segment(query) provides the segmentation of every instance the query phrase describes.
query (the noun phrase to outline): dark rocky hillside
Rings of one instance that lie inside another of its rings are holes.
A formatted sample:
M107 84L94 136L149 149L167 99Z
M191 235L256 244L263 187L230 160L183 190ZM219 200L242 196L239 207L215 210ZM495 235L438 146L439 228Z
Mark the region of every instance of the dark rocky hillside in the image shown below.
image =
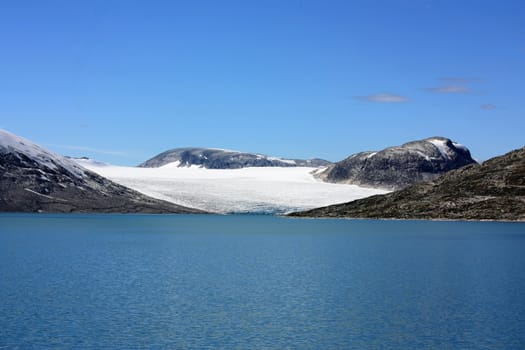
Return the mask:
M115 183L83 168L71 160L46 150L27 140L0 129L0 212L86 212L109 213L195 213L199 211L148 197L140 193Z
M393 190L400 189L415 183L433 179L448 171L459 168L466 165L475 163L467 148L446 138L440 137L434 137L423 140L415 141L398 146L392 147L376 152L363 152L355 154L330 166L318 176L324 181L335 183L346 183L369 187L384 188Z
M172 163L176 164L180 167L185 167L195 165L210 169L235 169L247 167L294 167L298 166L313 167L327 166L332 163L326 160L318 159L301 160L295 159L285 159L258 154L248 153L218 149L208 148L177 148L162 153L139 165L139 167L160 167Z
M476 220L506 220L525 221L525 147L499 157L493 158L480 165L474 164L449 172L434 180L413 185L402 190L384 195L378 195L342 204L290 214L299 217L339 217L362 218L427 219Z

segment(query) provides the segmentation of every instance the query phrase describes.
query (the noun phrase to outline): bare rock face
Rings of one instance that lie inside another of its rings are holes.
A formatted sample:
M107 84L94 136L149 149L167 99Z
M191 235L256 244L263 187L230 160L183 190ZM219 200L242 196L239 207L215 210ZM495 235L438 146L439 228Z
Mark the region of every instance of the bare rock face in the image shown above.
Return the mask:
M115 183L83 168L71 160L47 150L27 140L0 129L0 212L86 212L109 213L198 213L199 211L152 198Z
M331 164L328 160L316 159L303 160L295 159L286 159L259 154L240 152L220 149L206 148L178 148L163 152L158 155L139 165L139 167L160 167L169 164L175 164L180 167L188 167L194 165L210 169L235 169L249 167L295 167L299 166L308 167L319 167Z
M362 152L353 155L328 167L319 177L326 182L355 184L356 185L397 190L418 182L434 179L444 173L467 165L476 163L465 146L442 137L434 137L426 139L407 143L400 146L391 147L375 152Z
M481 165L474 164L451 171L434 180L413 185L401 190L384 195L378 195L342 204L325 207L304 212L291 214L292 216L309 217L389 218L402 219L441 219L464 220L496 220L525 221L525 147L488 160Z

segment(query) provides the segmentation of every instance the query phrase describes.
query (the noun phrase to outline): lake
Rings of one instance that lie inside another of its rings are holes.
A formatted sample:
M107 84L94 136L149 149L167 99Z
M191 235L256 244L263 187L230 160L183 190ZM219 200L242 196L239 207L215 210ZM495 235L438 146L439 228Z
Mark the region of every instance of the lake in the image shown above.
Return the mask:
M525 223L393 221L292 219L269 216L142 215L48 215L0 214L0 349L391 349L525 349Z

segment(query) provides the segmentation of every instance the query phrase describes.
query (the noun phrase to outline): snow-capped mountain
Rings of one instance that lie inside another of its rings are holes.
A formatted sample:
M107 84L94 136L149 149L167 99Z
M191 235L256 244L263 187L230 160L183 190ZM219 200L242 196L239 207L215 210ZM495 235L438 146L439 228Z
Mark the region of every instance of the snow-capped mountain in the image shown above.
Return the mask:
M433 179L448 171L462 167L466 165L476 163L466 147L447 138L441 137L433 137L422 140L409 142L399 146L391 147L375 152L363 152L355 154L339 162L333 164L318 176L326 182L353 184L378 188L395 189L403 188L414 183Z
M155 168L171 164L180 167L198 166L210 169L236 169L250 167L315 167L328 166L331 162L321 159L310 159L306 160L294 159L286 159L259 154L212 148L177 148L163 152L139 165L139 167Z
M28 140L0 129L0 211L23 212L141 212L159 213L196 212L198 211L151 198L125 187L112 182L84 168L72 160L47 150Z

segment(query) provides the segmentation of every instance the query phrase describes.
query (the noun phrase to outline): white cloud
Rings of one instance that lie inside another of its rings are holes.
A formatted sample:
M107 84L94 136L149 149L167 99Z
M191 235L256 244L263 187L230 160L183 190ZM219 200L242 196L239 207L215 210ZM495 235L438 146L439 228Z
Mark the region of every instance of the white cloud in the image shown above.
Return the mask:
M493 110L497 108L497 106L492 104L482 104L480 107L481 109L486 110Z
M442 77L444 78L440 78L440 80L446 83L453 84L466 84L478 81L479 79L472 78L456 77Z
M469 87L458 85L447 85L443 86L427 88L426 90L432 93L442 93L461 94L466 94L471 92L471 90Z
M387 93L381 93L379 94L369 95L365 96L361 96L355 97L358 99L363 101L379 103L399 103L408 102L409 98L399 95Z

